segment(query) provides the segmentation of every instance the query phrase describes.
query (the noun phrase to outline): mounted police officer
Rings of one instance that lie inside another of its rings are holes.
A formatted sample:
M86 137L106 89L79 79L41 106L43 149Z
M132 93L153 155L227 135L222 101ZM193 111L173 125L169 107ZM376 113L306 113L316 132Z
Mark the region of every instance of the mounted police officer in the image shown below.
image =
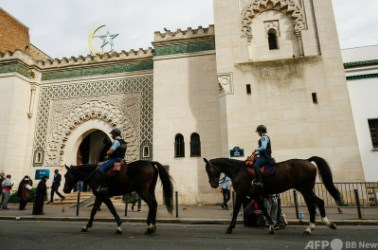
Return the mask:
M97 189L97 192L104 193L106 193L108 188L106 183L107 181L107 177L105 173L106 171L112 167L113 167L114 163L123 161L125 157L127 149L127 143L123 140L121 136L121 132L118 128L114 128L110 133L113 140L114 140L112 145L111 147L107 152L107 158L110 159L99 168L99 174L100 184Z
M252 183L252 185L259 188L263 188L264 186L263 181L262 174L260 170L260 167L265 165L274 164L274 160L272 158L271 142L269 137L267 134L267 130L266 126L262 125L261 125L257 127L256 131L260 137L259 141L258 142L258 148L254 150L253 155L258 156L256 161L254 165L255 177L255 178Z

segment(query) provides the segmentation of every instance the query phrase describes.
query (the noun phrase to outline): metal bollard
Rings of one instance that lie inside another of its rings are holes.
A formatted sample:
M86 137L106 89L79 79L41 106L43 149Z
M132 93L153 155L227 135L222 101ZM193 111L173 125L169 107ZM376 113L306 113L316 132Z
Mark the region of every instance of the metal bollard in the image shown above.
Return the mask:
M125 203L125 215L123 216L127 217L128 215L128 198L129 197L125 196L125 200L126 198Z
M180 217L179 216L178 200L178 193L176 190L175 195L175 202L176 214L176 218Z
M297 192L295 189L293 192L294 200L294 202L296 214L296 218L298 219L300 218L299 215L298 203L297 196Z
M80 199L81 191L79 190L78 192L77 199L76 214L76 216L79 216L80 204Z
M362 219L361 207L360 203L359 194L357 189L355 189L354 192L355 193L356 205L359 219Z

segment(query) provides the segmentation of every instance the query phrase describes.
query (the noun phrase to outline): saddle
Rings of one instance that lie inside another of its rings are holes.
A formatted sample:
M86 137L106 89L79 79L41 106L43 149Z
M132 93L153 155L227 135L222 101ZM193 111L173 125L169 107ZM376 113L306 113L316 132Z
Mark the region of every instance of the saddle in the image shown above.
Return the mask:
M251 177L254 177L255 175L255 171L253 166L256 161L257 157L253 155L249 156L248 156L245 162L246 168ZM263 176L271 176L275 175L276 171L276 166L275 164L273 165L260 166L260 170Z
M127 166L127 162L123 160L124 161L119 162L115 162L111 168L110 168L105 172L106 176L111 177L112 177L119 173L122 169L122 168ZM99 162L97 168L99 169L105 162L101 162L100 164Z

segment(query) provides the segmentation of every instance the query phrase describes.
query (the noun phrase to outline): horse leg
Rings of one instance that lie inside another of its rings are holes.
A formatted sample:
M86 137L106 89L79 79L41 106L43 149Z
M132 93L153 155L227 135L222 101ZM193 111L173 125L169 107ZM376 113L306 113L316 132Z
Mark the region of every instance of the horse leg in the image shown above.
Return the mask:
M316 195L315 197L316 201L315 199L316 204L319 209L322 218L322 222L328 227L335 230L337 229L335 224L329 221L326 215L325 207L324 205L324 201L318 197Z
M315 230L315 226L316 208L316 196L313 191L308 191L310 192L302 193L302 194L304 198L307 205L310 216L310 223L308 227L306 229L304 233L304 234L309 235L311 235L313 230Z
M245 196L243 192L243 195L239 195L240 192L236 194L235 206L234 206L232 219L230 224L226 231L226 234L232 234L233 229L235 228L237 217L241 208L242 202Z
M117 212L112 202L109 197L105 197L104 196L103 201L106 205L114 217L117 223L117 229L116 234L120 234L122 233L122 229L121 224L122 226L122 221Z
M147 223L148 227L145 233L147 235L152 235L155 233L156 229L156 224L155 226L157 207L157 202L154 195L151 194L147 191L142 191L140 194L141 198L146 202L149 208L148 216L147 219Z
M103 201L102 200L99 196L96 196L95 202L92 209L90 218L86 226L83 227L81 231L84 232L88 232L88 229L92 227L94 219L95 216L97 212Z
M256 198L255 198L262 212L269 224L268 231L269 234L274 234L275 232L274 227L274 223L270 215L267 210L265 205L264 198L258 197Z

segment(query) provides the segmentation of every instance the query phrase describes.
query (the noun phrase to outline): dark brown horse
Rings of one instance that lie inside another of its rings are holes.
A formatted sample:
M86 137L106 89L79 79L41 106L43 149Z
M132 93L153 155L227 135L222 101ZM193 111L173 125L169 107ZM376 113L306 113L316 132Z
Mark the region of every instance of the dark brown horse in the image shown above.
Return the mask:
M86 232L92 227L95 215L102 203L105 203L113 215L117 223L117 233L121 233L122 231L121 225L122 221L118 215L109 197L116 196L126 195L134 191L136 191L139 195L147 204L149 208L149 211L147 220L148 228L145 234L154 234L156 230L156 224L157 202L155 196L155 189L158 177L160 176L163 188L164 203L169 213L172 213L173 205L173 187L171 178L164 166L157 162L141 161L136 161L123 166L120 172L109 180L109 190L106 195L93 192L96 197L94 205L92 209L91 216L86 226L82 228L82 232ZM96 178L97 165L82 165L80 166L76 166L66 167L67 171L65 175L65 183L63 191L66 193L70 193L76 184L81 181L88 185L94 191L98 185L98 178Z
M316 179L317 169L327 190L340 206L342 202L342 198L340 193L334 185L331 169L326 161L319 157L313 157L307 160L294 159L279 163L277 163L275 176L263 177L264 185L264 190L259 191L251 187L252 178L246 168L245 161L241 161L223 158L210 160L204 159L209 180L210 185L214 188L219 187L219 182L220 174L223 173L230 177L232 181L233 187L236 193L236 197L232 220L230 225L225 233L231 234L236 224L236 220L242 204L242 202L247 195L255 198L263 212L270 224L269 233L274 233L274 226L272 220L265 209L262 196L269 194L278 194L294 188L300 192L303 196L307 205L310 215L310 224L305 231L306 234L311 234L315 227L316 206L318 207L324 223L333 230L337 227L327 219L323 200L316 196L314 192L314 188ZM310 162L315 162L317 167L314 165Z

